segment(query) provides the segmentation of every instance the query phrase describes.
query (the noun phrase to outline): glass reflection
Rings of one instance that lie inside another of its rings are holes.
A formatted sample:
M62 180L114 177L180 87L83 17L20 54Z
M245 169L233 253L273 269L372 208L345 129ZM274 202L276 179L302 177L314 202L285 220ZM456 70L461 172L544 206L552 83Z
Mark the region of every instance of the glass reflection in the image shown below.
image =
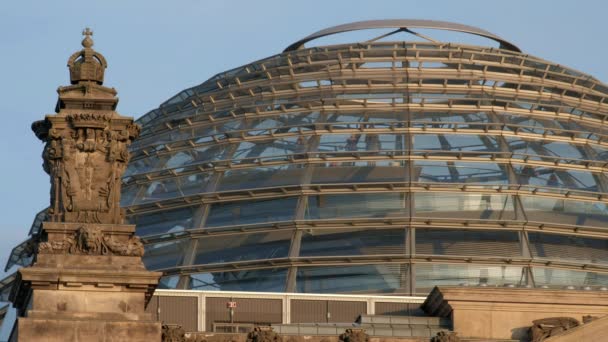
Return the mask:
M505 166L497 163L481 163L459 162L421 161L416 161L414 165L414 171L415 177L419 182L438 183L463 183L486 184L493 184L500 185L509 183L508 176Z
M518 177L520 184L525 184L533 186L548 187L588 191L599 191L598 183L602 175L596 174L590 172L573 170L559 169L554 169L542 167L536 167L525 165L514 165L513 168Z
M503 286L504 285L526 285L525 273L523 268L518 266L467 265L446 264L416 264L416 294L427 295L434 286L447 286L468 285L477 286L482 284Z
M353 161L343 162L335 161L319 164L315 164L313 171L312 180L312 184L353 183L378 182L406 182L406 163L402 161L381 160L379 161Z
M130 224L136 224L136 234L139 236L144 236L168 233L177 233L192 228L193 223L198 211L200 216L200 209L197 207L186 207L184 208L179 208L131 216L127 218Z
M405 228L399 229L380 229L358 230L350 229L344 230L333 229L329 230L323 229L312 229L303 231L301 241L300 256L304 257L313 256L335 256L358 255L391 254L405 254Z
M546 234L534 232L528 232L529 243L532 255L537 258L544 258L558 260L569 260L582 261L588 263L608 263L608 240L595 238L552 234Z
M295 206L298 200L296 196L276 199L252 201L226 202L215 203L211 205L209 215L205 227L212 227L249 224L265 222L274 222L291 220L294 216Z
M362 193L357 194L308 196L308 201L305 214L305 219L322 219L348 217L397 217L407 215L407 208L406 195L403 193Z
M296 282L296 291L302 293L356 293L383 292L385 293L396 292L400 289L404 292L407 285L408 273L408 265L388 264L381 265L340 266L316 267L298 267Z
M557 198L553 198L534 196L520 196L527 219L531 221L544 222L549 222L562 224L598 226L603 227L608 220L608 207L606 203L598 202L590 202L576 201Z
M285 289L286 276L287 272L286 269L262 269L258 270L250 270L223 272L216 272L192 274L188 276L188 288L195 290L220 291L244 291L267 292L283 292Z
M182 265L185 251L191 240L181 239L172 241L160 242L146 245L143 261L147 269L152 270L157 270Z
M512 257L521 256L521 250L518 233L513 231L491 231L469 230L441 229L424 229L418 228L416 231L416 254L429 255L449 255L472 256L499 256Z
M443 217L469 219L514 219L515 217L513 201L511 196L499 194L465 193L433 192L422 192L414 194L415 215L419 217Z
M223 191L247 189L257 188L272 187L287 185L295 185L300 184L305 170L303 167L291 165L272 166L229 170L225 171L220 181L218 191Z
M499 146L495 136L474 135L468 135L460 134L456 135L448 134L415 134L413 137L413 147L415 150L434 151L471 152L494 152L499 151Z
M185 176L167 178L152 182L144 186L145 190L137 200L132 204L139 204L165 200L174 198L190 196L191 195L205 192L207 185L212 174L206 173L199 173Z
M608 282L608 274L560 269L545 268L533 267L532 272L536 286L546 286L560 288L567 286L605 286Z
M234 234L203 238L199 239L197 245L194 264L206 264L263 259L271 259L287 257L289 250L293 231L279 231L268 233L242 234Z

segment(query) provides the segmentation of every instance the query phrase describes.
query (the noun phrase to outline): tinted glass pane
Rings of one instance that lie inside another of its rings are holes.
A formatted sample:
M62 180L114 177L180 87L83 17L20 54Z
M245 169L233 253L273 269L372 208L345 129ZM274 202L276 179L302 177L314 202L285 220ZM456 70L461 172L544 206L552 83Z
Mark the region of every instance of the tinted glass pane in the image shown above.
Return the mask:
M405 253L405 229L381 229L359 230L334 230L312 229L303 231L302 235L300 251L300 256L327 256L350 255L391 254L401 254Z
M456 162L445 162L415 161L414 168L415 179L420 182L457 183L494 184L509 184L507 173L505 167L499 164L493 163L478 163Z
M548 222L563 224L579 225L604 226L608 219L608 208L605 203L595 202L585 202L543 197L525 196L520 196L527 219L531 221Z
M406 181L406 167L404 162L394 161L354 161L350 162L331 162L323 164L315 164L312 179L312 183L316 184L337 183L379 182L402 182Z
M132 216L127 218L131 224L136 224L136 234L140 236L153 235L167 233L174 233L186 230L192 228L193 222L199 207L187 207L183 208L180 208Z
M206 227L211 227L233 225L253 224L254 223L284 221L293 219L295 207L298 197L287 197L278 199L255 201L243 201L237 202L215 203L211 205L210 211L207 220Z
M225 272L220 272L202 273L189 275L189 281L188 288L196 290L219 291L245 291L268 292L283 292L285 288L286 275L287 273L286 269L262 269L260 270L253 270Z
M571 144L563 142L556 142L536 140L524 140L516 138L508 137L506 139L508 143L510 151L520 154L541 156L558 157L565 159L591 159L584 150L583 146ZM543 158L534 158L538 160Z
M374 217L403 216L407 214L406 205L405 194L401 193L374 193L370 194L327 195L311 196L308 197L308 205L306 209L305 218L310 219L318 219L348 217Z
M591 272L585 272L569 270L546 268L533 268L532 271L536 286L546 286L560 288L566 286L608 286L608 274L603 274Z
M167 268L177 266L182 264L185 251L190 241L188 240L183 239L179 240L149 244L145 246L145 253L143 259L145 265L147 269L152 270Z
M452 128L454 125L446 125L446 123L459 123L458 127L463 127L462 124L483 123L491 122L490 116L483 112L471 113L433 112L426 111L422 112L412 112L411 114L414 125L419 127L422 123L432 127L443 128Z
M337 266L329 267L299 267L297 273L296 286L297 292L310 293L343 293L396 292L406 287L408 274L407 265L384 264L384 265Z
M305 168L297 165L284 165L268 167L259 167L248 169L238 169L225 171L220 181L219 191L271 187L285 185L296 185L300 184Z
M169 276L161 277L158 286L159 289L174 289L177 287L179 280L179 276L175 275L173 276Z
M413 145L415 150L425 150L429 151L433 150L448 151L473 152L477 152L498 151L499 147L495 137L491 136L464 135L438 134L415 134L413 137L414 144Z
M324 134L320 139L318 150L320 152L340 152L342 155L355 152L360 153L379 151L400 151L404 149L403 136L399 134Z
M534 257L561 260L573 260L582 261L588 263L608 263L608 240L602 239L563 235L536 233L538 232L529 232L528 235L531 252Z
M590 173L592 172L548 168L519 165L514 165L513 169L518 176L519 183L533 186L548 187L567 189L574 189L588 191L598 191L598 179L602 175Z
M514 219L514 210L512 197L508 195L466 193L459 193L423 192L414 194L416 217L444 217L468 219Z
M199 173L201 174L196 174L179 177L166 178L158 181L154 181L148 184L144 185L144 190L141 195L141 197L135 200L134 204L138 204L165 200L174 198L183 197L204 192L208 184L211 174L207 173Z
M305 137L290 137L279 139L270 139L262 141L246 141L238 144L234 153L232 159L236 160L241 159L262 158L267 161L270 160L285 160L287 155L302 153L306 152L309 137Z
M237 234L218 236L199 239L194 264L204 264L263 259L267 259L282 258L287 256L289 251L293 231L278 231L269 233L241 234Z
M521 251L518 234L519 233L510 231L489 231L467 230L439 229L416 229L416 254L441 255L482 256L521 256Z
M475 286L482 284L493 285L505 285L509 284L518 285L525 285L522 267L501 266L467 265L443 264L416 264L416 294L427 295L434 286L472 285Z

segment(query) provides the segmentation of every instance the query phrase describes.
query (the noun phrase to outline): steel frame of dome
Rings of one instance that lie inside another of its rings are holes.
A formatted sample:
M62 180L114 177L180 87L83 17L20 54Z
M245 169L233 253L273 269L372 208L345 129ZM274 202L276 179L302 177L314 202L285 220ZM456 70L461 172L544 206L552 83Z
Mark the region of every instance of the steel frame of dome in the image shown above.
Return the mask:
M590 76L516 51L440 42L383 42L377 41L292 50L222 73L195 87L185 90L139 120L143 135L132 146L132 159L124 179L123 205L146 245L146 263L149 268L166 272L160 287L297 292L383 292L422 295L435 285L504 285L542 287L578 286L603 289L608 283L608 185L606 178L608 87Z

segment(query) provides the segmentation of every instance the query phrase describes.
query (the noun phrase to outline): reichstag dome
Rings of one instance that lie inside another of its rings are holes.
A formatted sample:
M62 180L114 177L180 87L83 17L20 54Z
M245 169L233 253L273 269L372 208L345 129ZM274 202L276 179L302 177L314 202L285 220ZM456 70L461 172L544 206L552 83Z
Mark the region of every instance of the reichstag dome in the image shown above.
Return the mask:
M608 123L608 87L591 76L521 52L517 46L484 30L458 24L419 20L389 20L352 23L322 30L289 46L284 52L216 75L198 86L184 90L138 120L143 127L142 135L132 146L132 158L124 179L123 202L129 222L135 224L146 245L145 262L149 269L165 271L160 288L320 293L375 293L425 295L436 285L601 289L608 287ZM315 46L314 42L362 30L383 31L370 40ZM487 47L437 39L425 32L447 32L486 41Z

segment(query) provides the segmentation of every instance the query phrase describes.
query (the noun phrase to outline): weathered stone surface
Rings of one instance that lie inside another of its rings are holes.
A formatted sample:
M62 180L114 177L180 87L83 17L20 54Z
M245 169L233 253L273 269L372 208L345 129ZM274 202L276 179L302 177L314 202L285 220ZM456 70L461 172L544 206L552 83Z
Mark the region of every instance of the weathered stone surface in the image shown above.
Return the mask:
M514 339L524 341L530 340L530 327L533 321L551 317L567 317L580 321L585 315L603 316L608 314L608 294L601 291L580 291L548 289L505 288L458 287L437 287L431 293L423 305L423 309L432 316L451 317L453 324L453 330L457 332L461 339L473 338L484 339Z
M565 331L576 327L580 325L580 323L578 320L568 317L552 317L548 318L545 318L533 321L533 324L531 328L531 332L532 342L540 342L544 341L548 338L553 336L557 336Z

